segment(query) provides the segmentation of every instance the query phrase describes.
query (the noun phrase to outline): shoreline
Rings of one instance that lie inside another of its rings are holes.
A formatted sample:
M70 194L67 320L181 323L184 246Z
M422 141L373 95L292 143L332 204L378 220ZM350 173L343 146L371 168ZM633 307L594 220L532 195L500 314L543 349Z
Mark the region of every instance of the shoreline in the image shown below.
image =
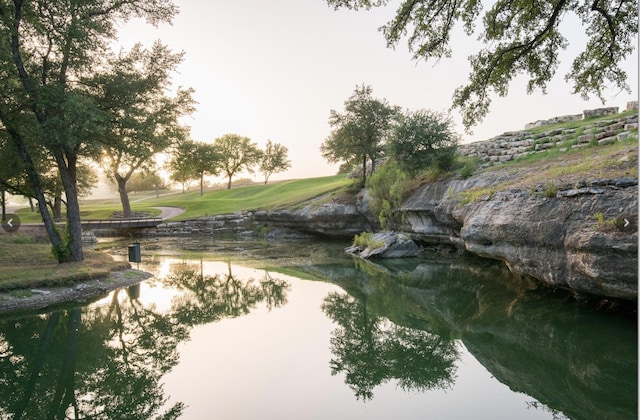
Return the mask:
M102 297L115 290L134 285L152 277L151 273L133 269L126 269L112 272L102 278L78 282L71 286L61 286L42 288L25 289L31 295L27 296L20 296L16 291L0 292L0 316L18 313L22 311L41 310L58 304L84 303L90 299Z

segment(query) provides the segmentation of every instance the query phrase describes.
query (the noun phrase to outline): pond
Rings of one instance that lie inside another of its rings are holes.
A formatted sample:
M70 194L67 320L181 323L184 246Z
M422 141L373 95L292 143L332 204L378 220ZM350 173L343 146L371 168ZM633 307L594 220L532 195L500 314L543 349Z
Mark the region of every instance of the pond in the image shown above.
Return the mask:
M142 242L143 261L139 268L154 274L153 278L90 303L63 305L46 311L1 316L0 320L0 414L1 418L192 419L374 419L471 418L494 419L629 419L637 417L637 320L635 314L623 311L606 311L577 303L560 292L544 288L511 274L500 264L459 256L436 255L426 258L369 263L342 254L342 244L324 243L278 245L225 242L194 238L187 241L151 240ZM126 258L126 245L111 251L119 258Z

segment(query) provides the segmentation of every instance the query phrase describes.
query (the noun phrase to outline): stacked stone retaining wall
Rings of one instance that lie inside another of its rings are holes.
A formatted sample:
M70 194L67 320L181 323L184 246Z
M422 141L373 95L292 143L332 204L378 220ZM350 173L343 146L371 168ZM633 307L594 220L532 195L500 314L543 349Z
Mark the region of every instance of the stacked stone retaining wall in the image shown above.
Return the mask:
M615 116L618 112L617 106L592 110L585 110L582 114L560 117L528 124L526 130L506 132L489 140L476 142L459 146L459 154L464 157L479 158L483 167L489 166L509 161L532 154L542 152L557 146L561 152L597 144L608 144L625 139L631 135L637 136L638 130L638 114L627 116ZM612 115L610 119L596 121L592 124L587 124L580 128L559 128L546 131L530 131L531 128L588 118L605 116ZM627 109L637 109L637 101L627 103Z

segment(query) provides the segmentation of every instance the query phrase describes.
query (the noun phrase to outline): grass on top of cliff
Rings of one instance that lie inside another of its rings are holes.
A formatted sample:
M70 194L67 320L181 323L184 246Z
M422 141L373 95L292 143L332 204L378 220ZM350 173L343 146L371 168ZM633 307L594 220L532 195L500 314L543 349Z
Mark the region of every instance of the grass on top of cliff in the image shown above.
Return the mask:
M110 272L129 268L129 264L125 262L117 262L108 254L85 249L85 259L81 262L58 264L52 253L50 244L36 242L33 238L15 235L0 234L0 291L57 286L68 286L83 281L107 276Z
M517 188L524 189L533 189L541 186L550 193L556 189L598 179L611 179L625 177L638 177L638 136L633 136L613 144L592 146L561 152L558 148L526 157L519 160L493 166L477 172L474 176L479 176L483 173L494 173L499 176L501 182L491 186L490 191L494 192ZM474 190L464 191L464 195L473 195Z

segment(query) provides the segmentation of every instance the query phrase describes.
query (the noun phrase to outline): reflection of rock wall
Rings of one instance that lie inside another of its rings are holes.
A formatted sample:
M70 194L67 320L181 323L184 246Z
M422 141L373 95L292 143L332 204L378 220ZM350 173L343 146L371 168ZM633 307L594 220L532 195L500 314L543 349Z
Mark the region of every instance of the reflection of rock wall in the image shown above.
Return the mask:
M447 261L440 258L434 263L423 263L412 267L411 263L389 262L378 268L370 264L359 270L343 267L309 267L317 275L321 274L343 287L352 295L365 299L374 316L386 317L397 324L425 330L440 335L444 339L459 338L475 358L495 377L514 391L524 393L572 419L636 418L637 412L637 339L634 316L629 319L615 314L601 313L575 305L567 305L559 296L551 297L543 290L533 291L535 284L522 278L515 277L499 265L463 260Z

